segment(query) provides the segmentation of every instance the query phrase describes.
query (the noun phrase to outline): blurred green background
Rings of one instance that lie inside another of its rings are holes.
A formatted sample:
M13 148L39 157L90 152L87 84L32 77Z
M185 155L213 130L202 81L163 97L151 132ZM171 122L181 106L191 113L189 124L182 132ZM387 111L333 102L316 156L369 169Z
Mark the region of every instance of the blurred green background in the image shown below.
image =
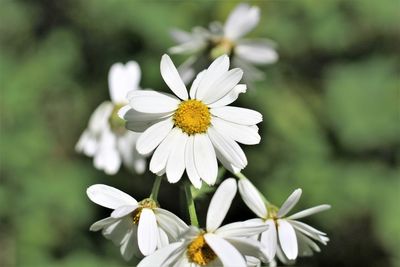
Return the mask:
M266 79L240 98L237 104L253 108L263 113L264 121L261 125L262 141L260 145L244 147L250 163L244 171L274 204L280 205L295 188L303 187L303 196L297 209L324 203L332 204L331 210L305 220L329 234L331 241L316 257L298 260L297 266L399 266L400 236L400 179L399 175L400 151L400 80L400 2L395 0L369 1L300 0L296 1L249 1L262 9L261 23L249 36L270 38L278 42L280 62L264 68ZM142 66L142 87L165 89L159 73L160 56L173 44L168 32L173 26L188 30L197 25L207 26L211 20L223 21L238 2L230 1L174 1L52 0L30 1L1 0L0 23L1 138L0 201L0 266L122 266L135 264L122 261L117 248L99 234L87 231L91 223L107 215L109 211L90 203L85 194L86 187L97 182L115 186L140 199L149 195L154 175L134 176L123 169L115 176L108 176L94 169L91 159L74 153L74 146L95 107L108 97L107 72L113 62L135 60ZM163 182L159 198L162 206L186 217L178 204L177 187ZM254 217L238 198L226 221ZM207 197L197 202L203 215L209 201ZM184 57L174 57L174 62L182 62Z

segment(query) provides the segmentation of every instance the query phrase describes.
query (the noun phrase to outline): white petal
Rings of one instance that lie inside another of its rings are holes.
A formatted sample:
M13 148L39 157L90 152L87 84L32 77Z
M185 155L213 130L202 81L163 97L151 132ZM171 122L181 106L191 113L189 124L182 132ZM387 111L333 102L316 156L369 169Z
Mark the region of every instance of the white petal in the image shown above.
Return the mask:
M298 248L296 235L294 229L290 223L284 220L279 220L277 221L278 225L278 231L279 241L282 249L286 256L289 260L293 260L297 258L298 252Z
M137 266L138 267L147 267L164 266L164 262L166 261L176 253L177 249L178 249L182 246L183 242L176 242L156 251L152 254L146 257L142 260L141 260Z
M237 249L242 255L251 256L255 257L262 260L264 262L268 262L268 260L263 250L262 249L262 244L256 240L248 238L233 238L229 237L224 239L227 241Z
M116 209L122 206L127 205L137 205L137 201L133 198L127 194L115 188L106 185L100 184L96 184L89 187L86 192L90 200L97 204L110 209Z
M204 97L203 100L204 103L209 104L214 102L220 99L233 90L234 87L238 84L241 79L243 75L243 71L239 68L235 68L226 72L219 77L209 88Z
M194 135L190 135L188 139L186 144L185 153L185 163L187 175L189 179L195 188L200 189L202 184L202 182L197 170L195 163L194 146Z
M196 93L200 82L203 78L206 72L206 70L204 70L197 74L197 75L191 86L190 91L190 97L191 99L195 99L196 97Z
M214 108L210 109L211 114L218 117L231 122L244 125L254 125L260 123L262 120L262 116L259 112L249 109L237 107L229 106L226 106L222 107Z
M157 245L158 233L158 229L155 215L152 210L147 208L143 208L141 212L138 227L138 242L139 248L142 254L146 256L152 254L156 249Z
M120 248L121 255L123 256L124 260L128 261L131 260L134 254L136 243L136 236L133 229L132 229L125 238L125 239Z
M262 197L261 197L260 193L252 183L247 179L240 179L238 182L238 186L240 194L242 198L245 203L258 217L262 218L266 218L267 216L267 210L264 202Z
M184 172L185 168L185 151L186 143L188 139L188 135L185 133L181 131L177 136L176 140L175 145L172 149L170 155L169 155L166 167L166 172L167 178L170 183L174 183L178 182L181 178Z
M112 175L116 174L120 167L122 160L118 150L117 149L117 138L107 125L102 132L99 141L97 150L94 159L94 165L96 169L103 170L107 175Z
M269 226L261 219L255 218L257 219L252 219L241 222L236 222L224 225L216 230L215 233L222 237L233 237L231 238L248 237L258 235L263 232L267 230Z
M170 32L171 37L173 38L175 42L180 43L184 43L192 40L192 35L190 32L182 31L184 30L173 28Z
M244 84L238 84L224 96L220 98L220 99L208 105L211 108L219 107L228 105L236 101L240 93L245 93L247 89L247 86Z
M160 144L156 149L151 159L150 164L150 169L153 173L157 173L165 169L167 164L168 158L171 152L179 139L179 137L182 133L182 131L177 127L176 127L171 130L167 136Z
M270 64L276 62L278 59L278 55L274 48L267 42L258 40L256 41L249 41L247 42L241 42L236 46L234 51L235 55L242 59L252 63L253 64Z
M108 124L108 120L114 107L114 106L110 101L106 101L104 102L98 106L91 116L89 120L88 127L88 129L91 133L92 134L96 135L101 133L106 125Z
M219 161L223 166L225 168L230 172L234 174L235 174L241 171L241 168L238 167L234 165L224 156L216 149L215 151L216 153L217 158Z
M161 76L162 76L165 82L168 86L174 93L176 95L183 100L187 100L188 99L188 95L187 90L176 68L171 59L168 55L164 54L162 57L160 65Z
M232 139L228 136L224 136L219 133L212 125L208 130L208 135L214 146L217 151L232 164L237 167L243 169L247 164L247 159L243 151L237 143Z
M138 133L143 132L148 128L153 125L171 116L173 112L161 113L145 113L139 112L133 109L130 109L125 113L124 118L126 121L126 128L134 132Z
M235 196L237 189L236 181L232 178L229 178L222 182L214 194L209 205L206 222L206 227L208 232L212 232L216 230L220 226L226 215L231 205L232 201Z
M240 143L248 145L252 145L259 144L261 139L260 135L258 133L258 129L250 126L238 124L223 120L217 117L213 117L211 122L215 129L223 135L231 137L234 140Z
M225 36L230 39L235 40L239 38L244 35L250 31L258 24L260 17L260 12L259 8L255 6L251 7L247 4L239 4L231 13L228 18L225 24L224 28Z
M138 206L139 205L124 205L126 206L122 206L116 209L111 213L111 217L116 218L120 218L125 216L134 211Z
M85 130L80 137L75 147L75 150L79 153L83 153L87 156L94 156L98 146L98 143L94 135L93 135L87 130Z
M180 100L171 95L150 90L138 90L130 92L129 97L129 102L131 107L137 111L145 113L162 113L171 112L177 109L180 102Z
M211 93L211 87L214 83L216 81L225 73L228 71L229 67L229 57L226 55L222 55L213 61L206 71L204 75L200 81L198 87L196 94L196 99L201 100L203 100L207 95Z
M110 240L116 245L120 245L127 237L130 231L134 228L136 229L134 225L132 228L132 222L129 218L126 218L122 219L118 219L115 223L108 226L104 227L102 233L104 237Z
M288 217L288 219L290 219L294 220L309 216L314 214L317 213L324 211L331 208L331 206L329 205L323 204L325 205L321 205L310 208L296 213Z
M158 224L172 239L173 242L178 241L178 239L184 232L188 230L188 227L185 222L184 222L178 217L174 214L164 209L158 208L157 207L154 211L156 215L156 217Z
M158 249L162 248L168 245L169 243L168 235L167 235L163 229L159 228L158 229L158 233L157 248Z
M327 241L329 241L329 238L325 237L326 233L320 231L304 223L298 221L288 220L288 221L296 230L301 232L306 235L320 242L325 245L327 244Z
M237 249L228 242L222 238L218 237L219 236L212 234L208 233L204 235L206 242L215 253L221 261L223 264L223 266L241 266L245 267L246 265L245 259L243 257Z
M173 122L171 118L168 118L164 120L153 125L146 130L146 131L141 134L137 141L136 148L139 153L143 155L145 155L151 153L161 142L168 135L171 130L173 126Z
M296 189L288 198L283 204L279 210L277 214L277 217L280 218L284 216L296 205L300 198L302 193L302 190L300 189Z
M117 219L110 217L108 217L101 220L97 221L90 226L90 231L97 231L101 230L105 227L110 225L116 222L117 220Z
M218 171L218 166L215 151L213 146L207 134L196 134L194 137L194 155L195 165L198 173L202 180L203 180L209 185L214 185L217 177Z
M134 61L130 61L125 65L118 63L114 63L110 69L108 77L109 83L110 97L113 102L118 104L123 103L127 103L126 97L128 92L138 88L139 83L141 75L141 71L139 65Z
M261 236L261 243L264 245L265 249L264 249L267 256L267 257L270 261L274 259L276 252L278 243L277 236L276 226L274 220L270 219L269 218L266 222L266 223L269 227Z

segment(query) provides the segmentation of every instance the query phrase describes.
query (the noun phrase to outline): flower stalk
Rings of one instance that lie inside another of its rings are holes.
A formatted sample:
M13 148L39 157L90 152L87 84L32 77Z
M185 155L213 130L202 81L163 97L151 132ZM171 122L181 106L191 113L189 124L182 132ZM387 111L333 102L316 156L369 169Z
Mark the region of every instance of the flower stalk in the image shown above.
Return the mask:
M150 198L156 201L157 201L159 189L162 179L162 176L156 176L156 178L154 182L150 196Z
M191 189L191 185L189 183L185 183L185 186L184 184L186 198L187 206L189 214L191 225L198 227L199 227L199 225L194 202Z

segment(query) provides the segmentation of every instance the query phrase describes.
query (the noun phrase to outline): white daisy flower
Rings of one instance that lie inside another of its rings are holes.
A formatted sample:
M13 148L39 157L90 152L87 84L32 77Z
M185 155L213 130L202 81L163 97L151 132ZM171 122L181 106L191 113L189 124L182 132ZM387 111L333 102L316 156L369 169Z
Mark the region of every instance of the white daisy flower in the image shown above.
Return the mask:
M277 207L265 202L263 197L251 182L247 179L239 179L239 191L245 203L257 216L263 220L265 224L270 227L260 235L260 240L264 247L269 260L273 260L276 254L283 263L296 259L298 255L300 256L310 256L315 251L320 252L319 246L313 240L318 241L323 244L326 245L329 240L325 233L297 220L304 217L329 209L330 205L321 205L301 211L289 216L286 216L299 200L302 193L302 189L296 189L288 198L279 209Z
M127 261L131 259L134 254L138 256L152 254L157 248L161 248L170 243L177 240L179 236L189 228L184 222L172 213L164 209L159 208L158 204L153 200L149 198L138 202L133 198L127 194L115 188L105 185L97 184L90 186L87 190L87 194L90 200L99 205L113 210L110 216L94 223L90 228L91 231L97 231L102 230L102 234L108 239L112 240L115 244L120 246L120 250L123 257Z
M141 74L139 65L135 61L131 61L124 65L118 62L112 66L109 72L109 86L111 101L105 101L95 110L91 117L87 128L81 136L75 148L79 152L94 158L94 165L97 169L102 170L109 175L113 175L119 170L121 163L134 170L138 173L144 173L146 166L146 162L144 158L136 152L135 146L138 134L126 130L124 121L117 114L121 107L127 104L126 96L129 91L139 89L139 83Z
M141 267L166 266L189 266L193 267L200 266L247 266L245 256L250 256L263 259L266 259L265 255L262 250L261 244L256 240L247 237L258 234L266 230L267 226L259 219L250 220L242 222L237 222L228 224L221 227L220 226L225 217L237 190L236 182L233 178L229 178L222 183L214 194L209 207L206 220L206 230L191 226L187 232L183 234L181 240L170 244L143 259L138 266Z
M247 160L243 151L237 142L248 145L257 144L261 141L256 124L262 121L262 115L258 112L248 109L228 105L236 100L239 94L246 91L246 85L238 84L241 79L243 72L238 68L229 70L229 58L225 55L218 58L205 70L198 74L191 87L189 94L173 63L168 55L163 55L161 62L161 75L168 86L176 96L149 90L139 90L131 92L128 97L131 109L125 113L124 118L127 122L126 127L134 132L143 132L137 141L136 148L143 156L154 152L150 162L150 170L157 175L161 175L165 173L170 183L175 183L180 180L185 170L194 187L200 188L203 181L210 185L215 183L218 170L217 157L225 167L233 172L237 172L247 166Z
M182 75L189 80L193 77L193 67L200 62L200 52L207 51L213 59L223 54L227 54L233 57L233 64L243 69L245 73L245 78L249 80L259 80L263 78L263 73L252 66L255 65L264 65L273 63L278 60L278 55L275 49L275 43L268 39L243 39L244 36L256 27L260 19L260 8L242 3L237 6L231 13L223 26L219 23L213 22L208 30L200 27L195 27L191 33L179 30L174 30L171 32L173 39L179 44L169 49L170 53L177 54L193 54L180 68Z

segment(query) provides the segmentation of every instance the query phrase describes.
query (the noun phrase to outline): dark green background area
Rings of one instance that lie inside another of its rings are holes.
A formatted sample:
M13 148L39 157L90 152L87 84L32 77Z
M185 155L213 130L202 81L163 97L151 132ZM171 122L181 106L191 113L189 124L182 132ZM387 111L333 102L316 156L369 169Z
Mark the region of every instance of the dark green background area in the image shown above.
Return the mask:
M278 63L264 68L266 80L255 85L234 104L255 109L263 113L264 119L260 126L262 137L261 145L244 147L249 163L244 172L274 204L280 205L295 188L303 188L303 196L296 210L323 203L330 203L333 209L304 220L329 233L331 241L316 257L298 260L298 266L400 266L400 223L399 202L400 120L399 116L400 98L400 2L395 0L281 1L250 1L263 9L260 25L249 36L271 38L277 42L280 59ZM0 171L0 266L127 266L119 254L119 249L96 233L87 231L91 223L107 215L108 211L93 204L86 197L85 190L90 184L103 183L120 188L140 200L149 194L154 176L148 172L141 176L134 176L125 170L112 177L94 169L91 159L74 153L74 146L95 107L108 98L107 72L113 62L135 60L142 66L142 88L166 89L159 73L159 59L173 43L168 32L173 26L188 30L197 25L206 26L212 20L224 21L237 2L225 1L125 1L100 0L26 1L1 0L0 16L1 148ZM185 218L186 214L180 208L179 187L163 183L159 198L161 205ZM253 216L237 197L226 222ZM209 199L209 194L198 201L200 217L203 222ZM173 57L175 62L182 62L185 57Z

